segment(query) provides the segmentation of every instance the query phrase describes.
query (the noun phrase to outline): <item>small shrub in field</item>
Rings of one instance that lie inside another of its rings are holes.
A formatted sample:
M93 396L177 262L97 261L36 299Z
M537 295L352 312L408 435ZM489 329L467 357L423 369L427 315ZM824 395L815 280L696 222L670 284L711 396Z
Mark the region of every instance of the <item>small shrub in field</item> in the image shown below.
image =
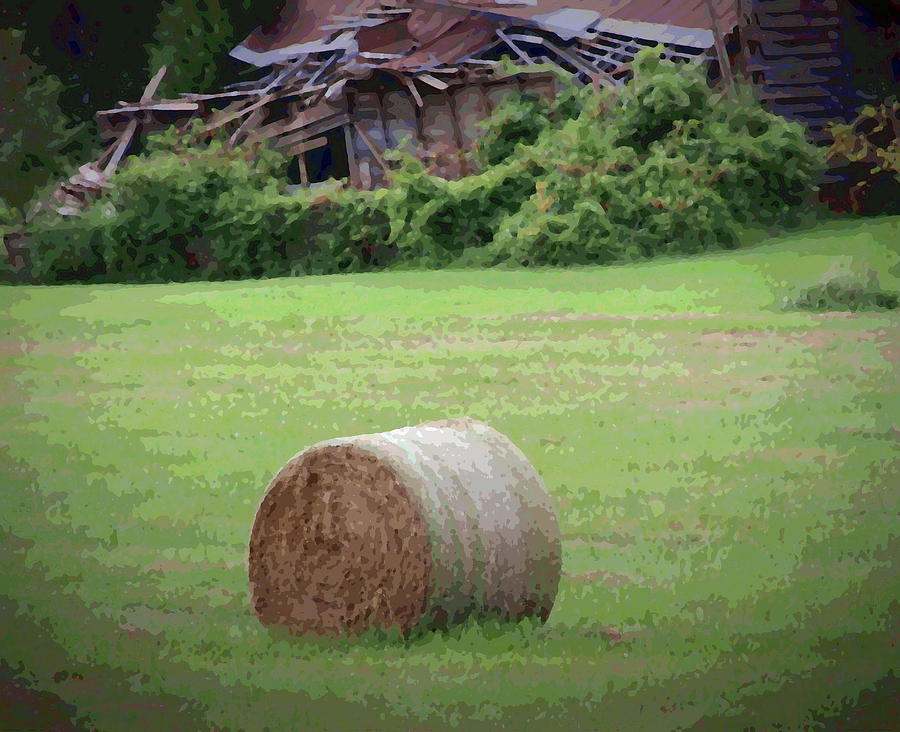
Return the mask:
M829 173L832 180L823 188L822 197L835 211L852 211L858 214L900 214L900 103L893 97L877 106L866 106L850 124L833 126L834 141L827 153Z
M850 268L832 268L817 284L792 297L784 298L784 309L793 309L819 311L856 311L860 310L897 309L900 293L884 290L875 271Z

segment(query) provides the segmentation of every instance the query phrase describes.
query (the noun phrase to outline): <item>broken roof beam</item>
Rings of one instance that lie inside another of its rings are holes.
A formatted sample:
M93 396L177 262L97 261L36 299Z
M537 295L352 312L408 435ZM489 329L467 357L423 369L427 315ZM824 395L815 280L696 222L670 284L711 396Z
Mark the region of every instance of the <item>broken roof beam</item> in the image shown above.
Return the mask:
M400 78L401 78L409 90L418 107L424 107L424 101L419 93L414 81L404 74L401 74Z
M108 178L117 170L118 165L130 146L138 125L138 120L136 115L129 123L118 142L116 143L110 158L102 174ZM145 105L152 100L167 70L167 66L161 66L146 86L139 101L139 105ZM192 105L196 109L197 105Z
M447 89L449 85L445 82L427 73L416 74L416 78L437 89L443 91Z
M309 54L304 54L292 62L264 87L260 90L259 94L265 94L276 88L300 71L309 58Z
M510 49L514 51L519 58L529 65L536 65L536 62L522 49L516 44L512 38L505 33L503 29L498 28L496 34Z
M334 66L339 58L343 55L343 51L332 52L329 58L323 61L318 68L307 81L300 91L303 92L315 86L315 85L326 71L330 70L332 66Z
M512 38L518 40L519 38L545 47L559 58L566 62L579 72L585 74L595 86L604 86L611 89L617 84L608 76L606 72L579 59L576 55L540 36L521 36L513 34Z

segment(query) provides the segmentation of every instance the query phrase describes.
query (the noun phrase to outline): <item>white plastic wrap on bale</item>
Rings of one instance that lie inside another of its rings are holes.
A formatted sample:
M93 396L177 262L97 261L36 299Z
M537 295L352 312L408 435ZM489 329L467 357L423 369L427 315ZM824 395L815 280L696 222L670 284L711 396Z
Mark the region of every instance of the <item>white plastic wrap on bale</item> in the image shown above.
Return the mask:
M517 618L532 615L547 619L554 603L561 572L561 551L557 517L540 476L522 452L503 434L476 420L464 418L423 424L386 432L327 441L310 448L350 444L371 453L391 466L419 504L429 530L433 565L429 595L421 623L428 624L458 621L473 613L494 612L504 617Z

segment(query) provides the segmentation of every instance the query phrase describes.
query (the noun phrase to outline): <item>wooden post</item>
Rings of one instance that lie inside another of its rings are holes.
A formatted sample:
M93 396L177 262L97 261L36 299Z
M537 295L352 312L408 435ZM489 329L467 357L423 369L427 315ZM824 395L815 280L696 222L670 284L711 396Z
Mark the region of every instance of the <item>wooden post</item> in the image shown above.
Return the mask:
M117 168L119 163L127 150L138 127L138 120L136 115L129 123L123 134L117 143L109 161L103 172L108 177L112 175ZM160 68L147 85L140 99L140 104L146 104L152 100L167 70L167 66L161 66Z
M713 34L715 47L720 69L720 73L728 91L734 90L734 79L727 51L716 14L713 0L705 0L705 2L711 22L711 30Z
M468 162L465 156L465 145L459 120L457 104L452 93L445 90L444 95L447 101L447 105L450 112L451 124L460 164L460 174L465 175L469 172Z

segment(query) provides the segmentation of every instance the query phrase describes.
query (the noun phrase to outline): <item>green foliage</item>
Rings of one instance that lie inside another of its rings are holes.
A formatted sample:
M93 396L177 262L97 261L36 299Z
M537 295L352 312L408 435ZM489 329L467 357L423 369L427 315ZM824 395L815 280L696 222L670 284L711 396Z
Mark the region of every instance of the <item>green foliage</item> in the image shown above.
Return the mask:
M490 247L495 260L526 264L600 263L666 253L689 253L736 244L741 224L776 221L809 196L821 167L820 153L804 139L801 127L762 110L746 91L724 99L709 89L701 68L659 60L656 50L641 52L634 63L634 80L622 90L605 90L581 102L578 117L542 132L534 145L517 153L537 161L555 161L538 179L532 196L502 224Z
M427 173L422 165L408 156L402 156L403 164L392 174L392 187L376 195L391 224L391 236L388 243L396 246L400 261L427 267L443 266L457 259L464 251L485 246L492 240L505 217L515 212L521 204L534 190L534 181L541 168L528 158L515 158L489 168L485 172L454 181L448 181Z
M483 166L497 165L506 161L515 151L519 145L531 145L536 141L540 134L550 127L551 121L549 117L550 105L542 98L531 95L514 95L498 108L483 126L483 133L478 144L478 157Z
M208 257L217 239L231 239L232 233L227 228L238 191L247 196L254 192L277 192L282 158L268 151L228 150L215 140L207 146L186 144L170 134L151 141L149 153L131 160L116 176L116 184L108 196L89 207L80 216L65 220L49 213L37 217L30 228L39 245L40 259L34 270L39 281L53 282L69 279L74 273L105 281L161 281L215 274ZM259 269L251 261L246 271Z
M897 308L900 300L900 292L889 290L882 286L877 272L873 269L856 266L848 266L835 265L826 272L818 283L801 291L797 296L784 298L783 303L785 309L824 311L892 310Z
M823 189L823 198L837 211L852 211L858 214L891 214L900 212L900 102L891 96L878 106L865 106L850 124L833 126L832 131L834 140L826 155L832 182Z
M64 171L83 155L87 146L87 129L85 125L75 123L62 112L58 101L64 87L58 78L48 73L44 67L36 63L23 52L24 34L18 30L0 29L0 111L0 197L19 209L31 199L33 191Z
M181 92L213 92L220 79L219 66L222 59L236 42L228 14L219 0L169 0L164 2L158 16L152 42L147 48L148 59L147 72L148 78L162 66L167 66L167 72L158 92L158 96L173 96Z

